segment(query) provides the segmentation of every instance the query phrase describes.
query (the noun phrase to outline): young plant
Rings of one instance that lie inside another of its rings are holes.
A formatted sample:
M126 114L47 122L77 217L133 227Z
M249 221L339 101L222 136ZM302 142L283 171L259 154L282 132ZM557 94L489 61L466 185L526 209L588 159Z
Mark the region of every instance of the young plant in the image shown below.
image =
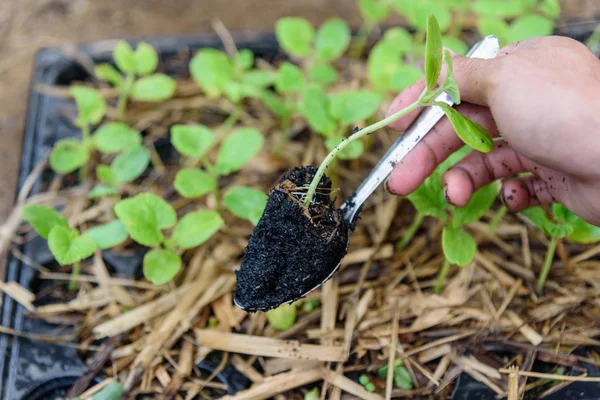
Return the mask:
M320 392L318 388L313 388L313 389L307 392L304 396L304 400L319 400L321 399Z
M565 207L559 204L552 205L552 214L550 215L543 209L539 207L535 207L522 212L531 222L545 233L550 239L545 258L537 283L536 289L540 293L542 292L549 273L558 243L565 238L578 243L594 243L600 241L600 228L586 222L572 213Z
M393 381L395 386L402 389L407 390L411 390L414 388L414 384L412 380L412 376L401 360L395 360L393 372ZM386 379L389 369L387 365L383 366L377 370L377 374L380 379Z
M163 284L173 279L181 269L182 264L181 253L185 250L196 247L204 243L216 233L224 223L221 217L216 211L208 210L202 210L188 213L178 221L176 213L172 206L160 197L150 193L143 193L121 201L115 205L114 210L118 218L123 224L126 231L134 241L144 246L153 248L144 256L143 265L144 277L155 284ZM166 237L163 231L173 227L170 237Z
M364 386L367 391L370 392L374 392L376 389L375 385L371 382L369 378L366 374L362 374L359 378L359 383Z
M264 140L259 131L253 128L240 128L226 137L220 147L214 164L209 161L207 154L215 142L214 136L208 127L201 125L174 125L171 129L171 138L174 146L180 154L187 158L187 163L192 166L180 170L175 176L174 187L181 196L187 198L199 198L212 192L219 203L218 188L218 182L219 178L240 170L249 161L261 150ZM267 195L261 191L249 187L237 186L227 190L222 199L226 209L239 218L249 220L255 225L261 216L267 201ZM204 169L192 167L201 162Z
M96 393L91 397L91 400L117 400L121 399L122 394L123 390L122 386L117 382L112 382ZM78 397L71 400L83 400L82 398Z
M101 64L95 67L95 73L98 78L108 82L120 90L117 108L118 119L124 121L126 117L126 109L129 98L137 101L150 102L158 102L166 100L172 97L176 88L176 80L162 73L154 73L158 64L158 54L152 46L144 42L139 43L134 51L126 41L119 41L113 51L113 58L118 70L109 63Z
M295 324L297 312L296 308L296 304L284 304L280 306L267 312L267 319L269 323L273 328L277 330L284 331L291 328Z

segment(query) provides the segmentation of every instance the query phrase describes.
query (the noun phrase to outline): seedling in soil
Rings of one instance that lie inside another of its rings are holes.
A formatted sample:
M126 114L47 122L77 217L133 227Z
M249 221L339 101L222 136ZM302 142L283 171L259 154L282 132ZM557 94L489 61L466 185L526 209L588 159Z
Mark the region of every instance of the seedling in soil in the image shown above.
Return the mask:
M291 328L295 324L296 318L297 313L296 304L284 304L280 306L267 312L267 319L270 325L277 330L284 331Z
M393 381L395 386L402 389L407 390L412 390L414 386L411 375L407 368L406 368L401 360L395 360L393 372ZM387 365L382 367L377 370L377 374L380 379L386 379L389 369Z
M536 288L539 293L542 292L551 268L557 246L564 237L574 242L581 243L592 243L600 241L600 228L586 222L572 213L565 207L555 203L552 208L552 214L547 213L543 208L535 207L522 212L529 220L546 234L550 239L541 271L538 279Z

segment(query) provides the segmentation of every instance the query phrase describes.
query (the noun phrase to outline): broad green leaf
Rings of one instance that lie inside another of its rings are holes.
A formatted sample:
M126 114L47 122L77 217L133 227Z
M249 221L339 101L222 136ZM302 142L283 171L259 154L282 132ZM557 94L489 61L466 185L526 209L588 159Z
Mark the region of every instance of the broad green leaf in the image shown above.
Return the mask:
M99 180L104 183L111 185L116 185L118 182L113 171L110 166L106 165L98 165L96 168L96 175Z
M336 127L336 123L329 113L330 106L329 103L329 99L323 88L318 85L310 85L304 92L300 105L300 111L305 116L310 127L317 132L325 136L328 136L333 133Z
M92 396L91 400L117 400L121 399L122 394L123 390L121 385L117 382L112 382L97 393Z
M270 110L276 115L282 118L290 116L292 112L291 108L287 106L283 100L280 97L269 91L262 91L259 98L263 101L266 107Z
M395 0L393 4L399 13L405 16L413 27L419 31L425 31L428 27L428 16L433 14L438 22L441 31L445 31L450 25L452 15L449 6L444 1L436 0Z
M411 390L415 387L410 373L406 367L401 365L394 367L394 371L393 380L395 386L405 390Z
M118 189L114 186L105 184L96 184L90 191L87 195L87 198L92 200L100 198L107 196L115 195L118 193Z
M442 246L445 258L452 264L455 264L461 266L465 266L470 263L473 259L477 250L476 242L474 240L470 235L459 228L454 228L446 226L443 230L442 235Z
M144 147L139 145L139 147L129 150L117 156L110 166L117 183L124 183L131 182L140 177L149 165L150 163L150 152Z
M378 43L371 51L367 63L367 72L369 80L376 89L381 91L394 90L400 90L408 86L419 78L413 79L415 76L419 77L422 75L421 71L411 66L406 66L402 65L402 51L392 43L386 41ZM413 69L406 74L400 69L408 69ZM396 85L401 87L393 87L392 81L396 80Z
M174 186L176 190L182 197L189 198L197 198L209 193L214 192L217 188L217 182L214 176L196 168L184 168L177 172L174 182Z
M476 150L485 153L490 152L494 147L494 143L488 132L480 125L470 120L463 116L455 109L444 103L437 103L435 104L441 107L448 118L457 134L462 141Z
M587 222L580 218L577 218L572 224L573 230L571 234L569 234L568 239L575 242L580 243L595 243L600 241L600 228Z
M263 70L253 70L251 71L245 72L242 78L242 83L249 86L259 88L265 88L270 86L274 83L276 78L276 74L271 71Z
M502 19L497 17L485 16L487 17L482 17L477 20L477 26L479 31L482 36L492 35L496 35L499 39L501 46L507 43L509 32L509 28L507 23Z
M95 65L94 72L98 79L111 83L114 87L120 88L123 83L123 78L120 72L110 64L106 63Z
M277 330L284 331L291 328L295 324L296 318L296 304L283 304L278 307L267 312L267 318L269 323L273 328Z
M363 121L374 115L378 108L382 98L379 94L365 90L338 93L331 96L330 103L330 114L343 124L347 125Z
M401 91L415 83L423 77L423 72L415 67L408 65L399 65L394 69L389 82L389 89L397 91Z
M571 212L568 208L561 204L556 203L552 205L552 209L555 220L560 224L572 224L576 222L578 218L576 215Z
M82 143L75 139L67 138L57 141L50 156L49 162L51 167L55 172L64 174L72 172L86 164L89 158L89 154L88 151Z
M428 24L426 42L425 67L426 84L428 89L435 87L441 71L442 65L442 55L443 49L440 28L436 19L432 14L428 18Z
M175 277L182 267L182 262L181 257L171 250L159 249L152 249L144 256L143 263L143 272L146 279L154 284L159 285L169 282Z
M185 125L179 124L177 125L173 125L170 130L172 143L179 153L185 156L193 158L202 158L211 147L214 141L213 135L209 128L203 125Z
M362 16L365 20L369 21L373 24L376 24L388 18L391 11L388 2L381 0L358 0L357 3L358 8Z
M217 155L216 166L217 172L221 175L226 175L239 170L260 151L264 143L264 139L261 133L256 128L244 127L235 131L224 140Z
M416 209L425 216L431 216L442 219L447 219L445 209L447 205L443 195L443 190L441 180L441 176L437 171L429 177L412 193L408 197L408 198Z
M522 14L525 11L526 3L520 0L476 0L473 6L475 12L482 15L503 18L508 18L515 17Z
M146 75L150 74L155 71L158 64L158 55L156 51L152 46L145 42L138 43L138 45L134 53L135 68L135 72L139 75Z
M227 209L238 218L249 220L255 225L257 224L262 215L267 202L268 196L263 192L259 190L247 187L238 186L230 189L224 196L224 202Z
M453 226L458 227L480 220L483 216L490 208L496 199L498 189L497 184L494 182L485 186L476 191L467 205L462 208L455 207L453 214Z
M353 160L357 159L361 156L364 151L364 143L360 140L355 140L346 146L342 151L337 154L337 158L343 160ZM335 136L331 136L326 139L325 144L326 148L331 151L339 144L347 138Z
M275 87L277 92L285 94L301 92L305 88L306 82L304 75L301 69L295 65L288 62L283 62L280 66L278 70L275 82Z
M206 48L200 50L193 58L190 63L190 72L193 78L202 88L209 97L218 97L223 91L226 84L234 79L234 69L233 64L228 56L223 52L213 49Z
M95 147L100 151L107 154L118 153L141 145L142 139L140 132L130 127L126 123L118 122L111 122L100 126L94 133L93 139Z
M330 61L336 60L344 54L348 48L351 38L351 33L348 24L343 20L339 18L333 18L328 20L321 26L317 32L314 45L318 57L323 60Z
M574 230L573 226L569 225L556 223L551 220L546 213L541 207L533 207L520 212L525 216L535 225L545 233L550 236L561 238L572 234Z
M283 17L276 22L275 31L278 42L285 52L293 56L300 57L308 56L311 52L312 48L311 48L315 33L314 29L308 21L299 17Z
M48 236L48 244L51 251L57 261L60 265L68 265L82 260L92 255L97 247L91 238L84 236L80 236L78 232L67 227L56 225L50 232Z
M444 58L447 66L447 76L444 82L444 91L449 94L453 101L457 105L461 103L460 95L460 91L457 83L454 76L452 56L448 50L446 50Z
M204 243L218 231L224 223L218 212L209 210L202 210L200 211L192 212L185 215L174 228L171 240L177 248L188 249L196 247Z
M116 45L113 51L113 57L117 66L122 72L126 73L131 74L136 72L136 61L134 52L129 44L121 39Z
M40 236L46 239L54 226L62 226L68 228L68 223L57 211L49 207L38 205L26 205L21 212L21 217L31 225Z
M150 193L143 193L131 198L125 199L116 204L114 208L115 213L133 240L145 246L155 246L159 244L163 241L164 237L161 230L171 227L176 223L177 217L175 211L172 206L160 197Z
M336 69L332 66L324 62L317 62L309 68L309 75L312 81L325 85L335 83L338 78L338 73Z
M176 81L172 78L164 74L157 73L137 79L132 86L131 98L137 101L156 102L167 100L172 97L176 89Z
M106 104L104 98L95 90L87 87L79 86L71 86L70 93L73 97L77 105L78 113L78 117L74 124L80 127L87 125L96 124L101 121L105 114L106 110Z
M122 222L117 220L97 226L86 231L83 235L92 239L96 245L96 247L102 250L108 249L124 242L129 237Z
M560 17L561 7L560 9L560 4L558 0L542 0L541 4L540 5L540 10L546 14L548 16L554 19L556 19Z
M385 32L382 40L386 44L395 47L396 51L403 53L408 52L412 50L414 45L412 36L407 30L403 28L396 27L390 29Z
M554 22L547 18L534 14L527 14L520 17L510 25L507 39L509 43L513 43L535 37L552 35L554 26Z
M254 64L254 54L252 50L246 49L240 49L236 55L235 60L235 65L241 70L247 70L251 69Z
M465 42L458 38L451 36L444 36L442 40L443 45L453 51L457 54L465 56L469 50L469 46Z

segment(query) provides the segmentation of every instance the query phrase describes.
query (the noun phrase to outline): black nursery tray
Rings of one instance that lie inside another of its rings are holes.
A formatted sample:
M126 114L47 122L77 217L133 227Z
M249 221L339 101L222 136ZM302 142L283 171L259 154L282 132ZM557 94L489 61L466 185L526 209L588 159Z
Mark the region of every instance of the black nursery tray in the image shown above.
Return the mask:
M35 90L35 86L41 84L67 86L75 81L81 81L91 78L87 69L93 63L107 62L111 60L111 53L116 41L100 41L80 45L75 52L65 52L54 48L40 50L35 59L20 169L20 187L36 165L51 149L54 143L61 138L77 136L80 132L63 117L63 111L68 103L65 99L52 98ZM66 392L86 367L76 349L70 347L0 334L0 397L6 400L26 399L31 400L43 399L50 400L65 396ZM202 47L223 48L220 39L215 35L202 35L193 37L140 38L154 46L160 54L162 72L179 76L187 74L189 56ZM70 334L69 329L62 329L41 320L26 317L26 310L8 296L2 294L1 324L16 331L58 337ZM5 282L15 281L37 294L41 294L37 300L39 305L52 300L42 295L57 282L37 279L36 270L14 257L9 257ZM273 33L234 34L237 47L251 49L259 58L272 59L280 56L280 51ZM140 272L142 255L121 256L105 252L104 259L116 274L125 277L133 277ZM34 239L20 249L28 258L53 270L56 266L44 240ZM217 376L221 381L228 384L231 392L243 389L249 382L232 368ZM557 33L583 41L590 35L596 24L589 23L571 26ZM457 386L454 397L458 399L472 399L468 393L475 394L477 399L496 398L480 391L482 386L475 387L471 384ZM33 187L32 194L38 193L50 176L46 174ZM202 369L211 369L209 364L198 366ZM465 392L461 387L470 388Z

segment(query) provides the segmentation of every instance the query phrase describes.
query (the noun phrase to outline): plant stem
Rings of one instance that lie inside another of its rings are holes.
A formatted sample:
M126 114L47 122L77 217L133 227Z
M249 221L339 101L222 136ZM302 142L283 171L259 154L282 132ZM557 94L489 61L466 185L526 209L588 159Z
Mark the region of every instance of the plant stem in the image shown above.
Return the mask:
M117 116L120 121L126 121L126 108L131 89L135 78L133 74L127 74L120 92L117 109L118 113Z
M373 132L386 126L413 111L420 107L422 104L420 99L405 108L386 118L378 122L366 127L351 135L335 147L326 157L321 164L314 177L310 185L306 196L304 200L304 205L308 208L313 199L321 179L328 167L335 158L339 152L346 148L351 143Z
M367 44L368 40L369 34L375 25L368 21L365 21L357 34L351 47L350 54L352 57L359 58L361 57Z
M78 261L74 263L72 268L71 279L69 283L69 290L72 291L76 291L78 288L78 280L80 273L80 269L81 265L80 261Z
M401 240L399 240L396 247L400 250L406 247L410 242L421 226L424 219L424 215L418 211L414 219Z
M538 279L536 288L540 294L543 290L544 286L550 271L554 257L557 245L559 239L553 236L550 241L547 250L544 263Z
M489 233L493 233L497 227L497 226L502 219L507 213L508 209L504 205L500 207L500 208L496 213L492 219L489 224Z
M240 116L241 112L241 108L239 103L236 103L233 111L226 119L219 128L225 133L226 133L230 130L231 130L238 120Z
M440 293L450 268L450 264L448 260L445 259L442 268L439 273L437 277L436 284L434 291L437 295Z

